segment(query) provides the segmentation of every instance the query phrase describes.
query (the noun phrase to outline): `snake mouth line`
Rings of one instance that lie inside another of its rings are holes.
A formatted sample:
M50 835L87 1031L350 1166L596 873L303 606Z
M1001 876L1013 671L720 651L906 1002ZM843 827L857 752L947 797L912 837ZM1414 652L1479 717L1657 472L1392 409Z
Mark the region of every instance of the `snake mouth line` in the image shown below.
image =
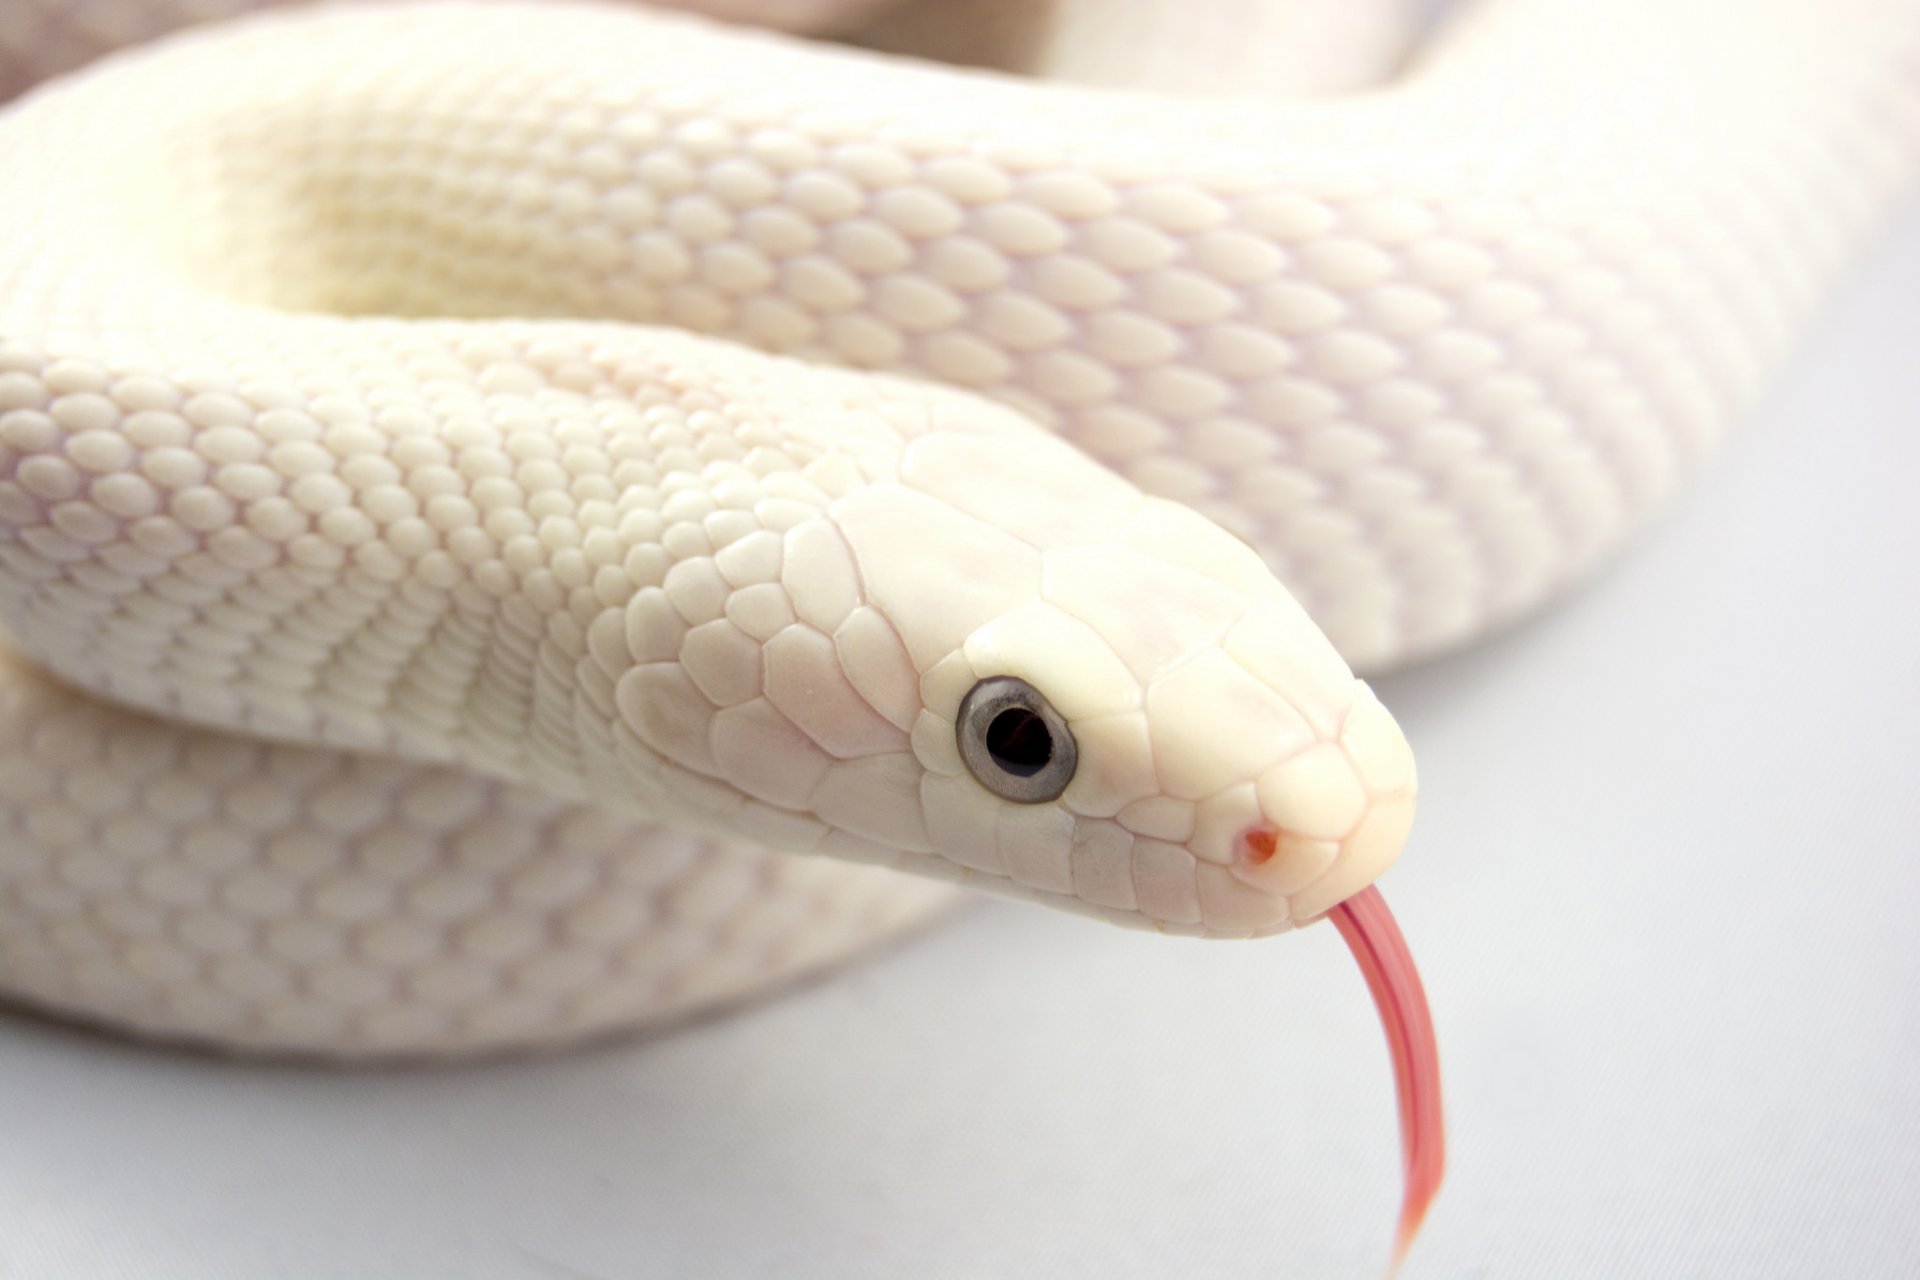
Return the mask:
M1436 1035L1422 984L1406 942L1378 889L1370 886L1330 910L1329 915L1360 966L1379 1013L1393 1060L1404 1163L1404 1191L1393 1265L1396 1271L1419 1229L1442 1180L1445 1158L1444 1120Z

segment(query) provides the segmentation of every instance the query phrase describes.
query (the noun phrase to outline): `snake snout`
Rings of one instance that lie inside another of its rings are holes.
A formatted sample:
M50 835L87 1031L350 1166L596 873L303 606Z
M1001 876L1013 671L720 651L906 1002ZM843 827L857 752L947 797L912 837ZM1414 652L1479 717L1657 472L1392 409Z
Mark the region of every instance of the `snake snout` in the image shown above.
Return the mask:
M1411 750L1399 727L1371 691L1363 685L1336 738L1318 742L1268 769L1255 784L1261 819L1243 830L1235 843L1231 870L1246 885L1287 900L1288 913L1295 924L1312 920L1371 883L1396 859L1405 843L1414 813L1417 780Z

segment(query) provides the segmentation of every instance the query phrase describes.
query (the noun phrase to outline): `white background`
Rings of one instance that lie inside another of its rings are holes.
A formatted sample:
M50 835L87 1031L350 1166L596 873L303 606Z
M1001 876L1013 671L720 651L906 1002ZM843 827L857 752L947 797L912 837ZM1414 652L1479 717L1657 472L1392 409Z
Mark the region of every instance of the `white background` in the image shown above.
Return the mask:
M1547 616L1472 652L1379 682L1421 754L1422 813L1409 854L1383 882L1424 970L1442 1037L1453 1154L1448 1181L1405 1278L1910 1277L1920 1273L1920 264L1920 220L1908 219L1727 454L1625 559ZM476 1067L348 1072L231 1063L128 1045L19 1016L0 1015L0 1276L9 1280L733 1276L1378 1276L1392 1235L1399 1163L1386 1055L1360 976L1330 927L1259 944L1206 944L1139 935L1019 905L986 901L921 938L807 990L654 1040Z

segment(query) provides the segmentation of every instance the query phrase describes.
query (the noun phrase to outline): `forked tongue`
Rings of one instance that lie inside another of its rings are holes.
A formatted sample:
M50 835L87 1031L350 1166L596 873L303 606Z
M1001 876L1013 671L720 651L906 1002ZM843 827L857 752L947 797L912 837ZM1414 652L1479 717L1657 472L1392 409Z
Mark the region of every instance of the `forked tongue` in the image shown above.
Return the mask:
M1444 1165L1444 1131L1436 1038L1424 991L1407 945L1377 888L1369 886L1328 913L1359 964L1379 1012L1393 1060L1405 1170L1405 1188L1393 1266L1396 1271L1418 1229L1441 1181Z

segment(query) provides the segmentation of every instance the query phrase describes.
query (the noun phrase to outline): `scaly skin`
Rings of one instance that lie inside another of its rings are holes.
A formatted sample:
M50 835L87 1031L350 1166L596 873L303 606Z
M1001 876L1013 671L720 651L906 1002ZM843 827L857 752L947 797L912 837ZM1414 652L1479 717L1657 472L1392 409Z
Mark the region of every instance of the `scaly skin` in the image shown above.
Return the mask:
M110 709L9 665L14 804L0 849L0 981L27 999L142 1029L238 1045L356 1054L527 1044L680 1013L853 949L934 908L934 894L848 879L873 907L829 910L802 946L756 922L769 897L706 914L719 981L669 998L647 980L604 998L662 930L654 907L589 931L560 979L525 935L573 937L566 894L527 910L499 866L587 865L608 884L690 838L649 834L649 819L715 840L715 899L771 846L881 863L1168 930L1248 937L1316 918L1381 873L1403 844L1415 791L1405 740L1341 657L1371 668L1437 651L1518 615L1591 565L1717 440L1850 252L1913 176L1920 125L1920 11L1892 0L1828 7L1511 0L1478 13L1393 89L1331 104L1244 103L1104 93L965 74L610 9L425 7L315 13L198 35L57 85L0 115L0 157L31 201L0 203L0 618L25 658ZM967 775L954 746L954 711L977 678L1027 677L1072 725L1081 771L1054 803L1001 802ZM46 739L74 720L73 758L106 759L121 736L173 744L146 784L48 796ZM544 845L555 804L607 815L628 838ZM404 890L408 822L436 839L443 895ZM373 819L332 820L339 781L375 770L388 787ZM467 860L460 822L495 812L529 832ZM230 760L244 798L209 812L199 755ZM568 983L563 1001L512 996Z

